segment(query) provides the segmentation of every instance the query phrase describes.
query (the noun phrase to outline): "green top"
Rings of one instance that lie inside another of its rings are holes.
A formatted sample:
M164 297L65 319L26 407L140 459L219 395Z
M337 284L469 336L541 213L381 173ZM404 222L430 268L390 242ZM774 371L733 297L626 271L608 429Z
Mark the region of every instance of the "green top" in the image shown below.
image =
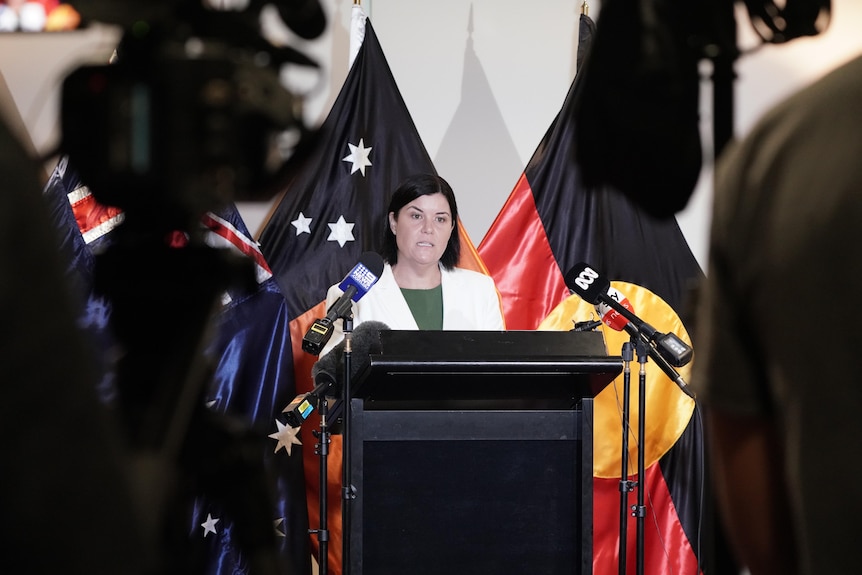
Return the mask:
M402 293L420 330L442 330L443 324L443 314L442 285L438 285L437 287L429 289L409 289L401 288Z

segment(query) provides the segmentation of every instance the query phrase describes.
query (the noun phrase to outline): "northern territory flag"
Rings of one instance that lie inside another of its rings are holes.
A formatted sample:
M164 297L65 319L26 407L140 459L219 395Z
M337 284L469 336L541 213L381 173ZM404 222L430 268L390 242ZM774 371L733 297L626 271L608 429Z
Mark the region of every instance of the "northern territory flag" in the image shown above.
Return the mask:
M396 84L372 25L358 6L354 6L354 37L364 37L345 81L330 112L320 128L315 146L289 177L288 183L260 235L261 248L275 275L292 311L291 333L294 349L295 376L299 393L313 390L310 370L319 357L302 351L301 342L311 324L326 315L325 298L328 287L341 281L365 251L379 251L390 197L397 187L410 174L436 172ZM342 453L340 436L334 435L328 452L327 526L330 532L328 551L330 572L340 573L343 541L341 527L341 507ZM305 459L309 513L312 528L320 524L319 459L307 449ZM485 271L463 226L459 224L462 247L460 267ZM313 414L302 426L303 444L312 446L316 441L311 432L319 427L319 419Z

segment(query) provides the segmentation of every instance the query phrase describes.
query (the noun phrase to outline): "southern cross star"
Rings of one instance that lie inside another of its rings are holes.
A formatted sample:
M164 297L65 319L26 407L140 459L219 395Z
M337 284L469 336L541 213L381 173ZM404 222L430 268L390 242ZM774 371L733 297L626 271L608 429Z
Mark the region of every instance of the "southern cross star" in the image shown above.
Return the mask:
M330 241L337 241L342 248L346 242L355 240L352 231L355 224L353 223L347 223L342 214L339 218L336 223L328 223L331 232L327 240Z
M372 147L364 147L364 142L363 138L360 138L359 144L355 145L348 143L350 154L343 158L342 161L351 162L351 174L355 173L357 170L361 171L362 176L365 177L365 168L372 165L369 157Z

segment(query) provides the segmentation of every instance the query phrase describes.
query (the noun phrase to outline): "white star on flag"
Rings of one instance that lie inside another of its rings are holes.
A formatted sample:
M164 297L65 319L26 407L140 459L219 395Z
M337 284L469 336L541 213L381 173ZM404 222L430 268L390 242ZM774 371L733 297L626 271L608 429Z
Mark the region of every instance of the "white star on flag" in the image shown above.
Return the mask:
M213 518L210 513L208 513L206 521L201 524L201 526L204 530L203 536L206 537L210 533L217 534L215 527L216 523L220 520L217 518Z
M328 223L331 232L327 240L330 241L337 241L342 248L344 244L349 241L354 241L352 230L355 224L353 223L347 223L342 214L339 218L336 223Z
M312 218L306 218L302 212L300 212L298 217L290 223L296 228L296 237L303 233L311 233L310 226L311 221L312 223Z
M350 150L350 154L349 154L341 160L352 163L351 174L356 172L357 170L361 171L363 178L365 175L365 168L372 165L369 159L369 155L372 147L365 148L363 138L360 138L358 146L348 143Z
M278 428L277 432L269 435L268 437L277 440L277 445L273 453L277 453L283 446L289 457L291 454L293 444L294 445L302 445L300 440L296 437L301 428L286 426L276 419L276 423Z
M284 538L286 535L284 531L280 529L284 522L284 518L279 518L273 522L276 536Z

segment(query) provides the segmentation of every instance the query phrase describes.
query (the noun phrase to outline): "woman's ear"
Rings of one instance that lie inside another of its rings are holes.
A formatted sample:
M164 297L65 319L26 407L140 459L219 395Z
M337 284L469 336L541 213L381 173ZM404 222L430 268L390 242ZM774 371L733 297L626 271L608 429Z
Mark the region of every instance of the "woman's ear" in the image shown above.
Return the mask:
M396 221L394 212L389 212L388 216L389 224L391 232L395 235Z

